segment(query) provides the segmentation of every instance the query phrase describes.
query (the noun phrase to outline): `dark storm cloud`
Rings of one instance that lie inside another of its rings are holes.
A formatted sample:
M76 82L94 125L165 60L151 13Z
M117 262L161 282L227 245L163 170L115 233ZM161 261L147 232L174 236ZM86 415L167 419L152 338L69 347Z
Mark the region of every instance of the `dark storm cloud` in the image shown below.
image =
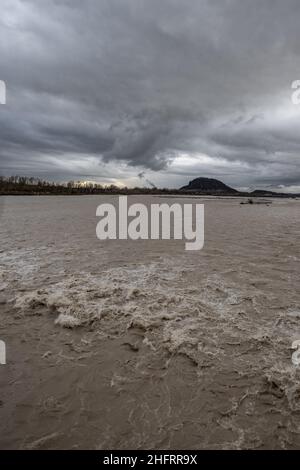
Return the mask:
M0 27L0 79L7 81L7 106L0 106L0 163L2 173L39 174L44 177L62 179L77 177L110 177L115 173L119 179L136 176L142 171L151 172L152 181L156 171L162 184L169 185L169 175L173 173L176 183L186 182L186 177L202 174L222 177L238 186L249 184L296 184L300 176L300 108L291 104L291 83L300 76L299 42L300 38L299 23L300 5L298 0L218 0L85 0L3 0L1 4Z

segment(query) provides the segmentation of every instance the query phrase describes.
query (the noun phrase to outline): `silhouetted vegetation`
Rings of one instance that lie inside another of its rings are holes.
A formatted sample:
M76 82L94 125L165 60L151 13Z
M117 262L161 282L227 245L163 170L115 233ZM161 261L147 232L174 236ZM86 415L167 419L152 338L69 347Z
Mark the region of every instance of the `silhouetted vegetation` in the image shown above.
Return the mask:
M76 181L70 181L66 183L49 182L38 178L21 176L16 175L7 177L0 176L0 195L76 195L107 194L158 194L167 193L167 194L180 192L179 190L175 190L141 187L130 188L113 185L104 186L100 184L96 183Z
M254 198L259 197L289 197L294 198L300 196L295 194L290 194L276 193L268 191L254 191L250 193L236 191L232 193L227 191L223 192L214 188L204 190L199 189L190 190L185 187L180 189L156 188L153 184L151 188L143 187L139 187L131 188L112 185L105 186L97 183L77 181L70 181L66 183L49 182L38 178L22 176L17 175L8 177L0 176L0 195L80 195L113 194L123 195L142 194L165 195L187 195L192 196L196 195L241 197L242 196Z

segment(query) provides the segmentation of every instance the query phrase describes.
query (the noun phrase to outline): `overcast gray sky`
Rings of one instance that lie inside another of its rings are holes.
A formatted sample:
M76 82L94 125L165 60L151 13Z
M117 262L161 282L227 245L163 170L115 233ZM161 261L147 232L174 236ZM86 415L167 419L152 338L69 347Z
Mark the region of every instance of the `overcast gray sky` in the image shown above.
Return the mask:
M0 173L5 174L22 174L63 181L73 179L147 185L146 178L160 186L178 187L198 176L216 177L235 187L278 187L282 185L289 191L300 190L300 107L291 103L291 83L300 77L300 0L36 0L0 0L0 79L5 80L7 88L7 105L0 105Z

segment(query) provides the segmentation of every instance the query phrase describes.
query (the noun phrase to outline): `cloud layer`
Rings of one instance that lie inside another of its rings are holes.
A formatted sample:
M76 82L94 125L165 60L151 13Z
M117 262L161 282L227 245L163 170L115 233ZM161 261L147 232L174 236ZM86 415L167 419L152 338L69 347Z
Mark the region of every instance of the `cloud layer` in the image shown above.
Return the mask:
M7 88L7 105L0 107L0 171L4 174L25 174L59 180L74 179L90 179L98 181L120 181L139 185L141 172L158 186L178 186L197 176L215 176L236 187L262 186L273 187L280 185L296 188L300 185L300 107L291 103L291 82L300 78L299 29L300 4L298 0L184 0L59 0L3 0L1 4L0 27L0 79L5 80Z

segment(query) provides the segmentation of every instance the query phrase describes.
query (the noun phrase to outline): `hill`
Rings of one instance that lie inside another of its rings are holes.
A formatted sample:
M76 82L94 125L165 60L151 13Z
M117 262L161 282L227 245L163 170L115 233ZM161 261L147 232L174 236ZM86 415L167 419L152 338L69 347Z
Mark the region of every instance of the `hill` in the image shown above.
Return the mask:
M237 194L238 191L228 186L222 182L216 179L201 177L199 177L191 181L190 181L188 185L181 188L181 191L192 191L199 192L207 194Z

